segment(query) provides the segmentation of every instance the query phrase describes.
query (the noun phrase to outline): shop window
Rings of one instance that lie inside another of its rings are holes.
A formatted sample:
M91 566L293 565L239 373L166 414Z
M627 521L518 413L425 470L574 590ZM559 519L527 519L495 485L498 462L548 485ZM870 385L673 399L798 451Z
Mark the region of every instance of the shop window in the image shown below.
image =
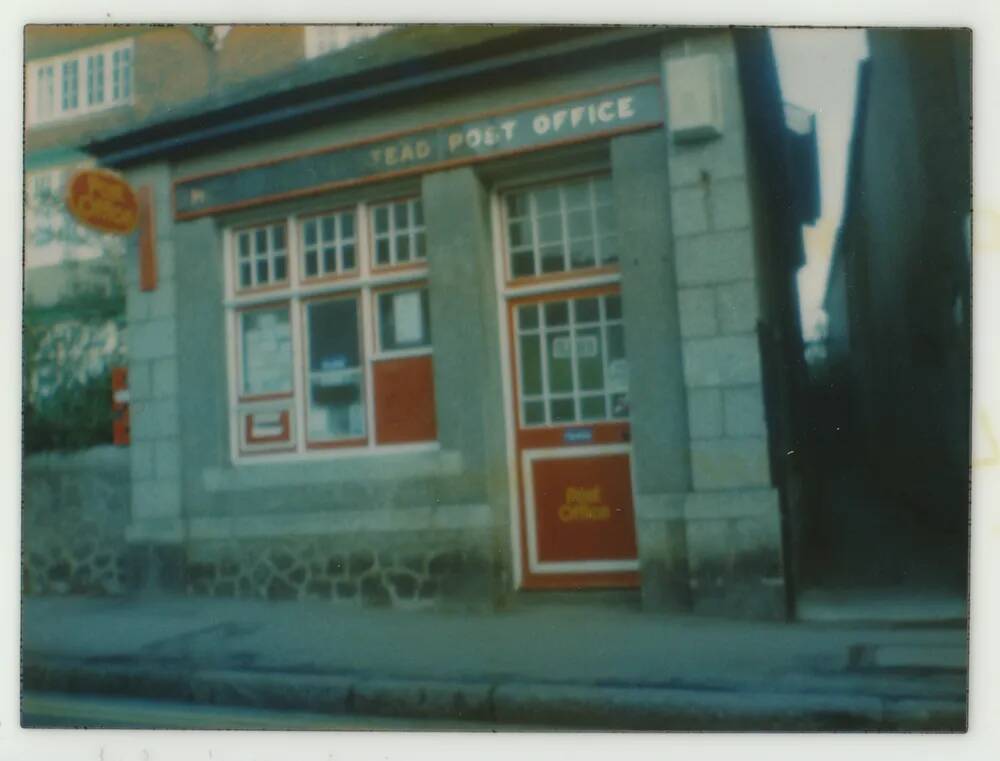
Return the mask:
M304 278L328 277L353 273L357 271L357 251L355 215L354 210L345 210L304 219L301 223L302 241L302 270Z
M606 176L576 179L511 191L504 195L504 207L508 257L508 278L512 280L550 276L612 266L619 260L619 246L610 179Z
M379 205L372 208L374 248L374 267L379 268L418 265L426 260L426 246L422 202L418 199L408 199Z
M319 456L324 452L434 443L437 437L428 288L422 212L418 198L361 206L293 216L283 220L229 231L231 308L235 329L236 387L233 423L237 456L280 453ZM377 266L377 240L392 239L387 271ZM405 258L404 250L422 255Z
M236 240L238 291L271 286L284 283L288 276L286 237L286 224L283 222L241 230L237 233Z
M628 370L625 353L621 298L617 293L523 304L516 308L516 324L522 423L527 426L628 419Z

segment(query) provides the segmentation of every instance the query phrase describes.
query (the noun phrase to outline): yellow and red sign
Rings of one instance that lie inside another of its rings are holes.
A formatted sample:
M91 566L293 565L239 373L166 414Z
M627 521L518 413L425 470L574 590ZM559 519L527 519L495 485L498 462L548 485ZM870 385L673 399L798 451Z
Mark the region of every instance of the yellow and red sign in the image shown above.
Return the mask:
M102 169L83 169L76 172L70 179L67 190L66 205L73 217L83 224L105 233L128 234L134 230L138 222L139 206L135 192L123 178L113 172Z

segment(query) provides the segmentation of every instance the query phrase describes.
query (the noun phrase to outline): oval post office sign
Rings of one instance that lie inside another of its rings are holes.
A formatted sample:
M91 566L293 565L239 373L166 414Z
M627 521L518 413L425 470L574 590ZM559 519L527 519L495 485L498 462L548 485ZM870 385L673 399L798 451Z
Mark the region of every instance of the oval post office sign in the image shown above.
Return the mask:
M102 169L82 169L73 174L68 184L66 203L69 212L81 223L99 231L116 234L128 234L135 229L138 219L139 205L135 192L123 178L113 172Z

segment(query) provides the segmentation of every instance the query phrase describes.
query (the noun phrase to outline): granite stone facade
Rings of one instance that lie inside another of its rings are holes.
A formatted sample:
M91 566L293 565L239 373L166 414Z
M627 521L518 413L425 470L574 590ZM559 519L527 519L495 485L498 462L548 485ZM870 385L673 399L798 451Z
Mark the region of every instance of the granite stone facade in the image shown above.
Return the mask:
M108 446L66 454L50 453L33 455L25 459L22 486L23 501L22 520L22 591L30 595L114 595L124 592L129 582L129 556L124 534L129 517L131 484L128 475L128 451Z
M492 599L494 569L488 545L469 545L461 538L439 531L430 537L407 533L358 536L296 536L256 539L208 540L189 544L185 572L187 592L199 595L253 597L268 599L318 599L377 607L425 607L439 602L489 605Z

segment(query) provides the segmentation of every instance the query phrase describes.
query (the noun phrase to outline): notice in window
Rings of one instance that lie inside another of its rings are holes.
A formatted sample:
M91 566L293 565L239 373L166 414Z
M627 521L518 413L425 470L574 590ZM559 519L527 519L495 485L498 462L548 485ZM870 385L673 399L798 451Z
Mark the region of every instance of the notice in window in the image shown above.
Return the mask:
M276 313L262 313L254 320L246 320L245 325L244 342L245 392L254 395L288 391L291 387L292 351L290 329L287 317L282 321Z
M424 334L421 310L421 299L419 290L402 293L396 294L393 299L393 319L395 344L400 345L407 345L424 343Z

